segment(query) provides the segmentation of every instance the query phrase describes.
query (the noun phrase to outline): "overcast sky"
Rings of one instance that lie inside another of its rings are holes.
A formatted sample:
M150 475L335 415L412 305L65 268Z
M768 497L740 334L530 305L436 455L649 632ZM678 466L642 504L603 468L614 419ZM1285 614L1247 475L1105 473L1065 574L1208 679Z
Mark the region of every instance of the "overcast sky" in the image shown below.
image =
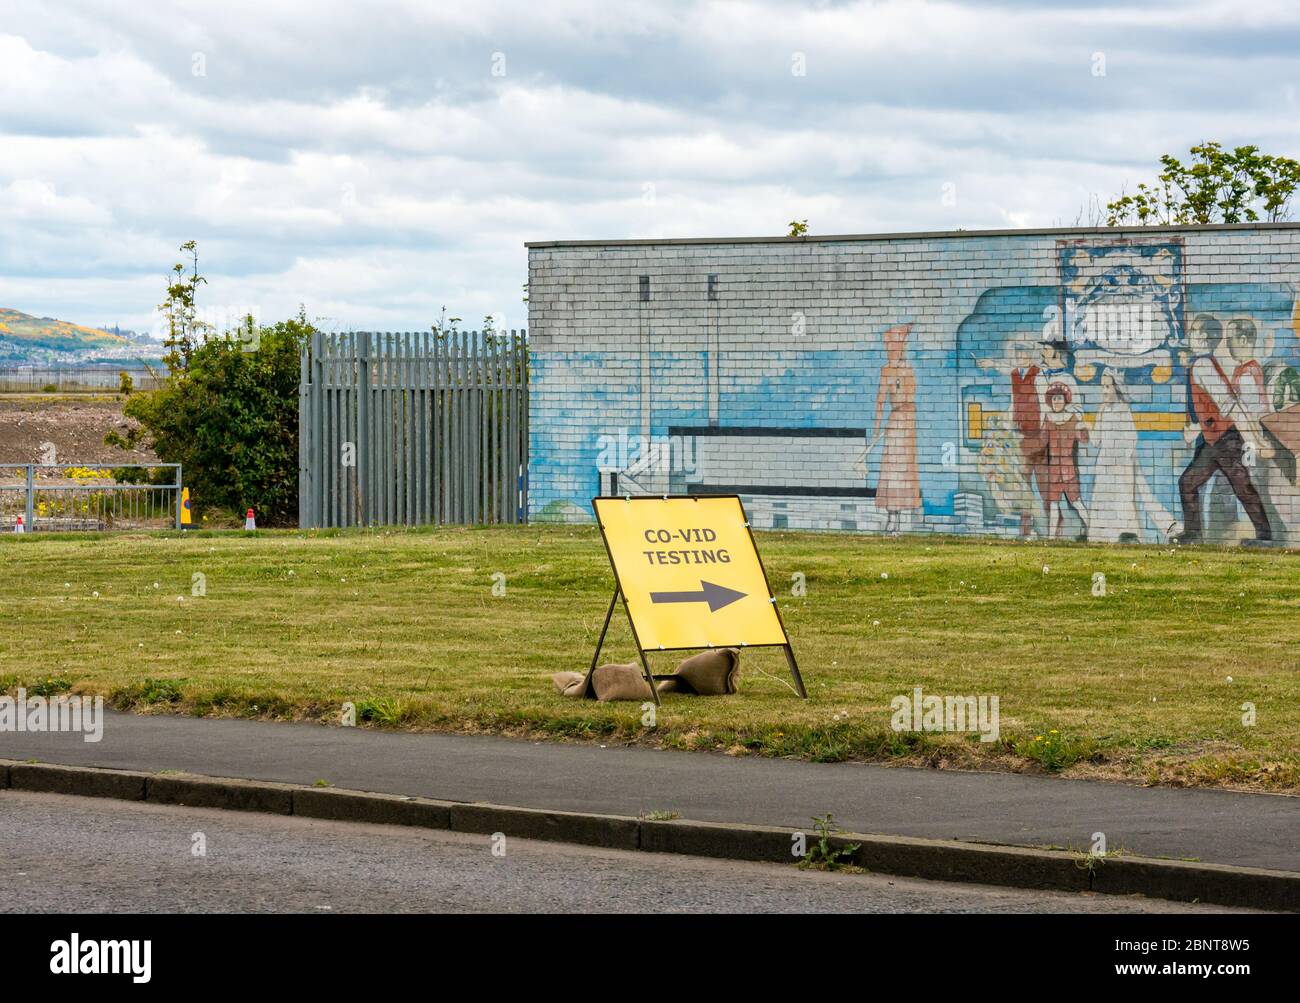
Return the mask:
M525 324L526 239L776 235L799 217L817 234L1072 224L1093 193L1105 198L1154 174L1158 156L1211 137L1300 158L1300 4L1292 0L1198 0L1100 5L1026 2L685 3L596 0L390 0L386 2L0 0L0 305L67 320L148 329L179 243L197 239L215 313L253 308L264 321L291 315L299 305L333 329L426 329L443 304L473 327L490 312L513 328Z

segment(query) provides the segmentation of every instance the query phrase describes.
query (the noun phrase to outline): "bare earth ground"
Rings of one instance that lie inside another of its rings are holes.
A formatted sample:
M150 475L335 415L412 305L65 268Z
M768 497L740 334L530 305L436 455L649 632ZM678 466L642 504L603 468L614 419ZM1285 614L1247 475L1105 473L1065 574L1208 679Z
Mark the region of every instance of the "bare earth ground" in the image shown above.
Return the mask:
M153 462L158 459L151 450L139 448L126 452L103 442L106 433L113 429L124 435L134 423L123 416L124 398L114 395L69 394L24 395L0 395L0 463L37 463L47 454L47 443L53 444L56 462L77 464L114 463L124 464Z

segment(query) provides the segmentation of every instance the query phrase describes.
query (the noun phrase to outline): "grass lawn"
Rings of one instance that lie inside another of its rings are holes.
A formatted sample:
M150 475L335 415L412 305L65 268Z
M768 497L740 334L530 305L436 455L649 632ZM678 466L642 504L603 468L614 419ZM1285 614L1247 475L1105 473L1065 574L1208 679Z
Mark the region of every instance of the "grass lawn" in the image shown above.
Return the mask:
M205 714L338 720L343 702L354 702L363 725L501 732L830 760L871 759L955 767L1030 770L1161 783L1223 785L1300 792L1300 554L782 533L760 533L759 543L811 696L805 703L793 695L780 649L750 650L742 656L741 693L728 698L666 697L654 730L641 727L641 706L564 699L551 688L551 672L586 669L612 589L612 574L595 528L535 526L401 531L215 533L56 537L0 535L0 688L103 694L119 707ZM890 700L917 687L932 695L998 695L1001 740L983 744L975 736L892 731ZM634 661L631 638L620 608L602 660ZM676 655L652 655L654 671L671 672ZM806 597L790 596L794 573L806 576ZM191 595L195 574L206 576L206 596ZM505 575L506 595L491 594L495 573ZM1093 595L1096 573L1106 575L1105 596ZM1243 724L1246 703L1254 706L1255 724Z

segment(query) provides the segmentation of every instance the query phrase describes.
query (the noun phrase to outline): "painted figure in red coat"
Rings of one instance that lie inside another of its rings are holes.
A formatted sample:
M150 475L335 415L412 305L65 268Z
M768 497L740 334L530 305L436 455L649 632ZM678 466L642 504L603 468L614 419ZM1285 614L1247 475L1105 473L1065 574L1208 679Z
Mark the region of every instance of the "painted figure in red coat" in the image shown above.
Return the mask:
M1046 471L1047 489L1044 498L1052 534L1058 537L1062 535L1067 506L1072 508L1083 524L1085 538L1088 525L1088 512L1081 500L1080 481L1078 466L1078 445L1088 442L1088 430L1078 409L1070 408L1073 393L1063 382L1049 385L1045 395L1047 409L1043 419L1042 432L1046 456Z

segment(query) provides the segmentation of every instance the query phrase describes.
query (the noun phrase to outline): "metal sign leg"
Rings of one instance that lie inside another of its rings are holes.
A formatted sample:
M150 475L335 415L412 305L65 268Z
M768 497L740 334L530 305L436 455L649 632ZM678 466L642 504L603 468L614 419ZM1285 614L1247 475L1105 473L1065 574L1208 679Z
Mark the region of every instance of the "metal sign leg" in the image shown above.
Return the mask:
M644 651L638 645L638 651L642 663L645 678L650 688L655 705L658 707L661 703L655 680L650 668Z
M601 650L617 603L619 598L619 590L616 588L613 594L599 637L589 670L589 674L596 668Z
M620 590L616 587L606 614L589 670L589 675L597 666L600 653L610 625L615 608L621 596ZM658 706L661 702L645 653L637 640L637 649L643 668L644 676L650 688L654 703ZM636 638L635 627L633 627L634 642ZM629 612L629 623L631 618Z
M807 699L807 692L799 671L795 657L791 645L787 644L784 647L787 661L795 683L799 696L804 699Z

